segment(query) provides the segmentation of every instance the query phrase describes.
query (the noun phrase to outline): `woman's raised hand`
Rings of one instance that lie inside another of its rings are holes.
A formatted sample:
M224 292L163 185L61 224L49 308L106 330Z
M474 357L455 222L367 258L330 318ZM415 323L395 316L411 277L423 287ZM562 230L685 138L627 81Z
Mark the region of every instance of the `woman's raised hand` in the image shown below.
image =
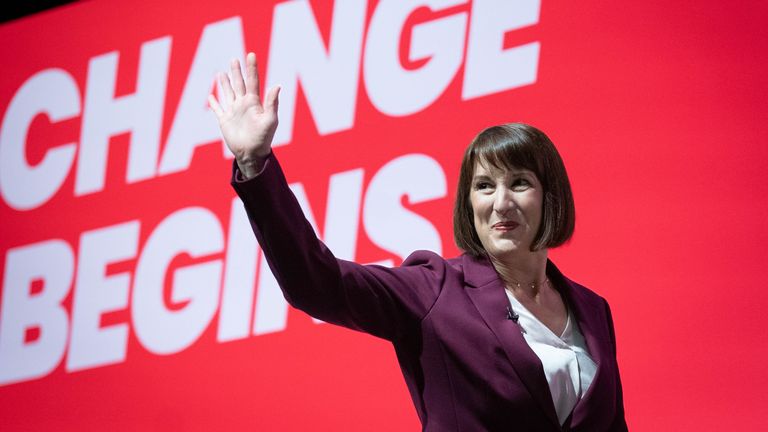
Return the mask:
M216 116L224 139L229 149L233 154L244 178L251 178L260 170L263 160L271 152L271 145L278 123L277 117L279 86L268 90L265 100L261 101L255 53L248 53L246 63L246 80L242 77L239 60L231 60L231 79L224 73L217 74L223 91L222 97L223 108L214 95L209 95L209 104Z

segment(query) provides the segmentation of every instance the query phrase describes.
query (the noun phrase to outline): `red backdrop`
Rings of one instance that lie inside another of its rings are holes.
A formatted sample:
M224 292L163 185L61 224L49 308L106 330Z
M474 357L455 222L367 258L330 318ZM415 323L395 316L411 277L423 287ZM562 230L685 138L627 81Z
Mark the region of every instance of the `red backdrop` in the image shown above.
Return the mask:
M765 266L767 150L766 2L676 2L438 1L410 2L337 0L335 13L332 2L148 2L89 2L68 6L0 26L3 77L0 83L0 260L0 420L3 430L161 429L204 430L418 430L418 423L390 345L373 337L315 322L280 302L242 223L242 213L228 184L230 167L204 103L216 69L225 71L227 58L255 50L269 82L284 85L278 156L324 237L358 262L403 261L403 251L414 246L437 249L448 257L458 253L451 236L451 211L462 148L485 126L512 121L528 121L548 133L562 153L574 188L579 222L572 242L550 254L564 273L604 295L613 307L628 422L632 430L763 430L768 378L763 365L768 349L762 328L768 297L760 276ZM409 238L389 238L387 219L366 216L366 208L421 221L424 228ZM439 238L425 235L431 224Z

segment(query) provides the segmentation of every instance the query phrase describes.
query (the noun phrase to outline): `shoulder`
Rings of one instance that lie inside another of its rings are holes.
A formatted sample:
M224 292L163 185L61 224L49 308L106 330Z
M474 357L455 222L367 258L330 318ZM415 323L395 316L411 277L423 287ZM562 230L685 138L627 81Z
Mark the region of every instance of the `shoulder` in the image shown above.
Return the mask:
M573 294L577 295L590 304L596 306L603 307L607 302L603 297L591 289L585 286L566 277L563 277L570 286Z
M401 268L414 268L429 269L432 277L456 287L470 286L479 287L498 279L498 275L490 262L485 258L472 256L466 253L452 258L445 258L431 251L420 250L411 254L403 263Z
M437 253L427 250L418 250L411 253L401 264L392 270L401 278L408 279L414 285L426 285L433 286L434 290L439 292L447 284L452 285L460 282L463 278L460 258L445 258Z
M562 286L573 300L599 308L604 308L607 303L604 298L591 289L580 283L575 281L564 275L556 265L550 260L547 261L547 273L551 280L554 278L556 282L559 281Z
M434 270L458 272L462 273L462 257L445 258L435 252L428 250L417 250L410 254L403 262L401 267L405 268L412 267L426 267Z

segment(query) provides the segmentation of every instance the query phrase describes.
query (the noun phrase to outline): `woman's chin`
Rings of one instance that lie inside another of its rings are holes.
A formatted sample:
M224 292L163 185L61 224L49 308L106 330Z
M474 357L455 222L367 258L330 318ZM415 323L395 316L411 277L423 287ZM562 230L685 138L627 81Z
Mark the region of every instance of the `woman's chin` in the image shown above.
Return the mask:
M486 251L493 257L498 259L515 256L518 256L523 253L530 252L527 248L523 247L520 242L511 240L496 241L492 246L486 248Z

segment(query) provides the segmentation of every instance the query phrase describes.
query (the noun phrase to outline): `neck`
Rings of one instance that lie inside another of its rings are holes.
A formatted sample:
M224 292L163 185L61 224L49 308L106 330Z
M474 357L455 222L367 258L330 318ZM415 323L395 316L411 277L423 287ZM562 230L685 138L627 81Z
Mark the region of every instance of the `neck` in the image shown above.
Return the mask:
M490 260L504 282L508 289L512 290L514 294L525 294L531 297L537 296L542 286L544 286L547 278L546 273L547 249L531 252L527 251L513 256L499 258L490 256Z

